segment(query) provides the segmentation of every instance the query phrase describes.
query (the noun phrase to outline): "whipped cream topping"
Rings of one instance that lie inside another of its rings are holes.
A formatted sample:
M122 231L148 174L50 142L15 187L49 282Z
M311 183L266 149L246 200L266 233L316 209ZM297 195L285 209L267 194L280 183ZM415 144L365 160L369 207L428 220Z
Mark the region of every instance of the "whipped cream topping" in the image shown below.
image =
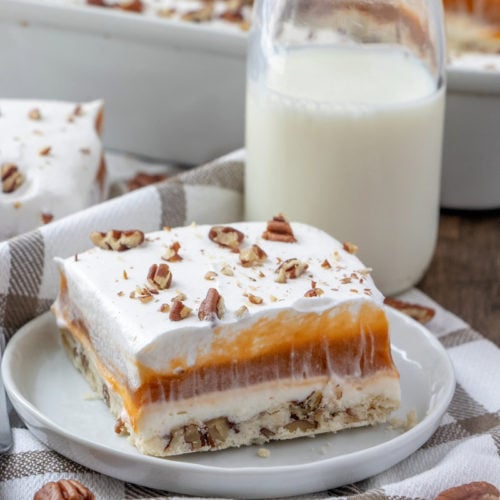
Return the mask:
M163 373L171 361L180 357L187 360L187 366L195 364L198 355L209 352L217 335L234 335L263 318L273 318L284 311L299 315L305 312L320 313L344 304L354 312L368 301L382 306L383 296L376 288L366 268L358 258L344 249L344 245L320 230L304 224L292 223L296 243L286 243L262 239L266 222L229 224L246 235L239 248L248 248L256 243L268 256L259 266L243 267L239 254L210 240L208 225L192 226L150 233L143 244L128 251L118 252L93 248L73 258L57 259L58 266L65 276L68 284L68 298L60 297L53 308L59 320L71 320L71 315L84 319L94 348L101 360L122 374L132 389L140 383L137 363ZM153 264L166 263L161 258L176 241L180 246L178 253L183 260L168 263L172 276L171 286L152 295L152 300L145 302L139 300L137 290L147 286L148 271ZM209 288L216 288L224 300L225 310L220 319L199 320L198 311ZM300 276L278 283L277 267L287 259L297 259L309 266ZM183 296L183 303L193 311L184 319L173 322L162 308L163 304L171 305L174 297ZM312 289L321 290L318 296L304 296ZM217 333L217 326L228 326Z
M0 166L11 165L16 167L21 180L18 186L10 191L4 178L0 192L0 240L6 239L87 207L101 200L105 196L104 178L99 178L103 150L98 130L103 105L100 100L80 105L68 102L21 100L0 100Z

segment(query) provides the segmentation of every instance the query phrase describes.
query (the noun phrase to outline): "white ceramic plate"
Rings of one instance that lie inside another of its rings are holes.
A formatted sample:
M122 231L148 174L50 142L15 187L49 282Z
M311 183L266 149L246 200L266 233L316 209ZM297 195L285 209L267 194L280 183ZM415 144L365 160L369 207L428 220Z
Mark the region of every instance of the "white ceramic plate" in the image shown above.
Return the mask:
M417 450L434 432L452 397L455 385L453 369L444 348L424 327L399 313L388 310L394 358L401 375L402 408L393 416L404 419L410 410L417 410L418 424L406 432L381 426L345 431L339 433L268 444L271 456L266 459L257 456L257 446L211 453L197 453L171 459L163 459L140 455L126 438L114 434L114 421L103 401L88 399L89 387L67 358L60 344L55 322L49 312L29 323L16 334L7 347L2 366L2 374L11 402L32 433L45 444L67 457L94 470L127 481L155 488L195 495L229 496L247 498L294 495L320 491L363 479L387 469Z

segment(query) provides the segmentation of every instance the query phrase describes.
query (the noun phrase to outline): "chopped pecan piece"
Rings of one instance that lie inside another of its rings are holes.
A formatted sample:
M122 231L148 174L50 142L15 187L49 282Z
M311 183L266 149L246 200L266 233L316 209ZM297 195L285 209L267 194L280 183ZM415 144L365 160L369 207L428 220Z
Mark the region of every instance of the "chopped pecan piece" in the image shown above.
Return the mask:
M312 422L308 420L297 420L289 423L284 426L284 428L291 433L298 432L296 431L307 432L313 430L317 427L317 422Z
M34 494L33 500L94 500L95 498L94 494L85 486L77 480L69 479L63 479L56 482L48 482Z
M172 274L167 264L162 263L160 264L155 264L151 265L147 276L147 280L152 286L156 286L161 290L167 289L170 287L172 280Z
M263 249L255 244L250 247L244 249L240 249L239 255L240 261L243 267L251 267L262 264L267 258L267 255Z
M219 417L205 422L209 442L211 446L216 446L221 443L225 442L229 434L229 432L234 425L230 423L226 417Z
M234 276L234 273L232 268L228 264L224 264L221 268L220 272L224 275L227 276Z
M331 265L327 259L326 259L322 262L321 266L322 268L327 269L331 269L332 266Z
M141 0L122 0L108 3L103 0L87 0L87 4L89 5L107 8L113 8L125 11L131 12L135 12L140 13L143 9L143 5ZM79 115L75 110L74 115Z
M179 255L179 251L181 247L179 242L177 241L172 244L172 245L168 247L164 254L161 258L169 262L178 262L183 260L182 256Z
M290 224L283 214L279 214L274 216L272 220L268 221L266 231L262 235L263 238L267 240L281 242L292 243L297 241L294 236L293 231Z
M18 169L16 165L12 163L3 163L1 169L2 192L7 193L12 193L22 185L24 181L24 177L22 173Z
M358 250L358 246L353 243L349 242L344 242L343 245L343 249L347 252L351 254L356 254Z
M39 155L42 156L48 156L51 152L51 146L46 146L39 150Z
M238 318L241 318L249 313L248 308L244 305L242 305L235 313Z
M208 238L223 247L228 247L232 249L237 249L242 242L244 238L244 234L240 231L236 229L229 226L214 226L210 228Z
M36 121L41 120L42 116L40 111L38 108L34 108L29 111L28 116L29 119L34 120Z
M320 288L315 287L310 289L304 294L304 297L318 297L323 295L325 291Z
M287 279L296 279L308 268L308 264L303 262L296 258L292 258L282 262L276 270L278 276L275 282L282 283L286 283Z
M181 300L175 300L172 302L172 306L170 310L169 319L172 321L180 321L188 317L191 313L191 309L184 304Z
M263 298L250 293L247 294L248 299L252 304L259 305L263 303Z
M150 174L143 172L139 172L132 178L127 182L127 186L130 192L131 191L153 184L166 180L167 176L162 174Z
M213 16L214 12L214 5L208 4L201 8L187 12L182 15L182 20L196 23L205 22L211 20Z
M386 297L383 303L409 316L419 322L423 324L429 322L433 318L435 314L435 310L429 307L424 306L403 301L393 298Z
M198 318L202 321L207 320L211 321L216 319L215 318L221 319L224 313L224 301L218 291L214 288L209 288L209 289L205 298L201 303L198 312Z
M111 230L106 233L104 232L92 232L90 236L92 243L100 248L107 250L124 251L138 246L144 242L144 233L139 230Z
M121 418L119 417L118 417L115 422L114 432L119 435L125 435L127 434L127 430L125 424Z
M211 281L215 280L217 276L217 273L213 271L209 271L204 275L204 279Z
M52 214L48 213L43 213L42 211L41 215L41 219L43 223L43 224L47 224L51 222L52 221L54 217Z
M201 428L195 424L189 424L184 427L184 438L186 442L191 445L192 450L196 451L203 447L208 445L208 438L205 429Z
M496 500L500 499L500 491L491 483L483 481L478 481L465 484L442 491L436 498L436 500Z

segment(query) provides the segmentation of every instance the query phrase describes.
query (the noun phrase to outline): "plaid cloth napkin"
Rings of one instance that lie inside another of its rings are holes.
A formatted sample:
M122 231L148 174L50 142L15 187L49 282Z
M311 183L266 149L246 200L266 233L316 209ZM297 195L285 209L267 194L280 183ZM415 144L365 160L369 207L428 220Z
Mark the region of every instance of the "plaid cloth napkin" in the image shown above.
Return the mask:
M55 255L70 256L89 247L88 234L94 230L137 227L145 231L157 230L166 225L173 226L188 224L193 221L200 223L230 222L241 218L244 158L241 151L204 166L183 173L159 185L147 187L112 200L0 244L0 334L9 339L25 323L48 309L56 294L57 276L52 261ZM434 308L437 313L427 327L444 345L456 370L457 384L454 398L437 431L425 445L405 460L379 475L355 484L298 498L325 499L335 497L346 497L360 499L430 499L447 488L475 481L488 481L500 489L500 349L416 289L412 290L398 298ZM71 461L50 450L34 438L12 410L11 417L14 427L14 446L10 453L0 456L0 498L8 500L29 499L44 483L65 478L77 479L93 491L99 500L183 498L176 494L154 490L107 477Z

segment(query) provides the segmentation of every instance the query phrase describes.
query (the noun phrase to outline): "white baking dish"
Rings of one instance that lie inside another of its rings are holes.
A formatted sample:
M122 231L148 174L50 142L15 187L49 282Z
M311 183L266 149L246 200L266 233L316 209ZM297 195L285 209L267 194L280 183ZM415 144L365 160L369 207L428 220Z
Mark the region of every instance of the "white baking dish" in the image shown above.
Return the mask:
M471 54L453 62L448 69L448 90L444 145L441 205L446 208L463 209L490 209L500 207L500 56L480 56Z
M97 98L106 100L104 142L108 147L145 156L188 164L200 163L242 146L244 137L245 67L246 36L243 32L207 25L197 25L91 7L66 6L33 0L0 0L0 97L49 98L76 101L87 101Z

